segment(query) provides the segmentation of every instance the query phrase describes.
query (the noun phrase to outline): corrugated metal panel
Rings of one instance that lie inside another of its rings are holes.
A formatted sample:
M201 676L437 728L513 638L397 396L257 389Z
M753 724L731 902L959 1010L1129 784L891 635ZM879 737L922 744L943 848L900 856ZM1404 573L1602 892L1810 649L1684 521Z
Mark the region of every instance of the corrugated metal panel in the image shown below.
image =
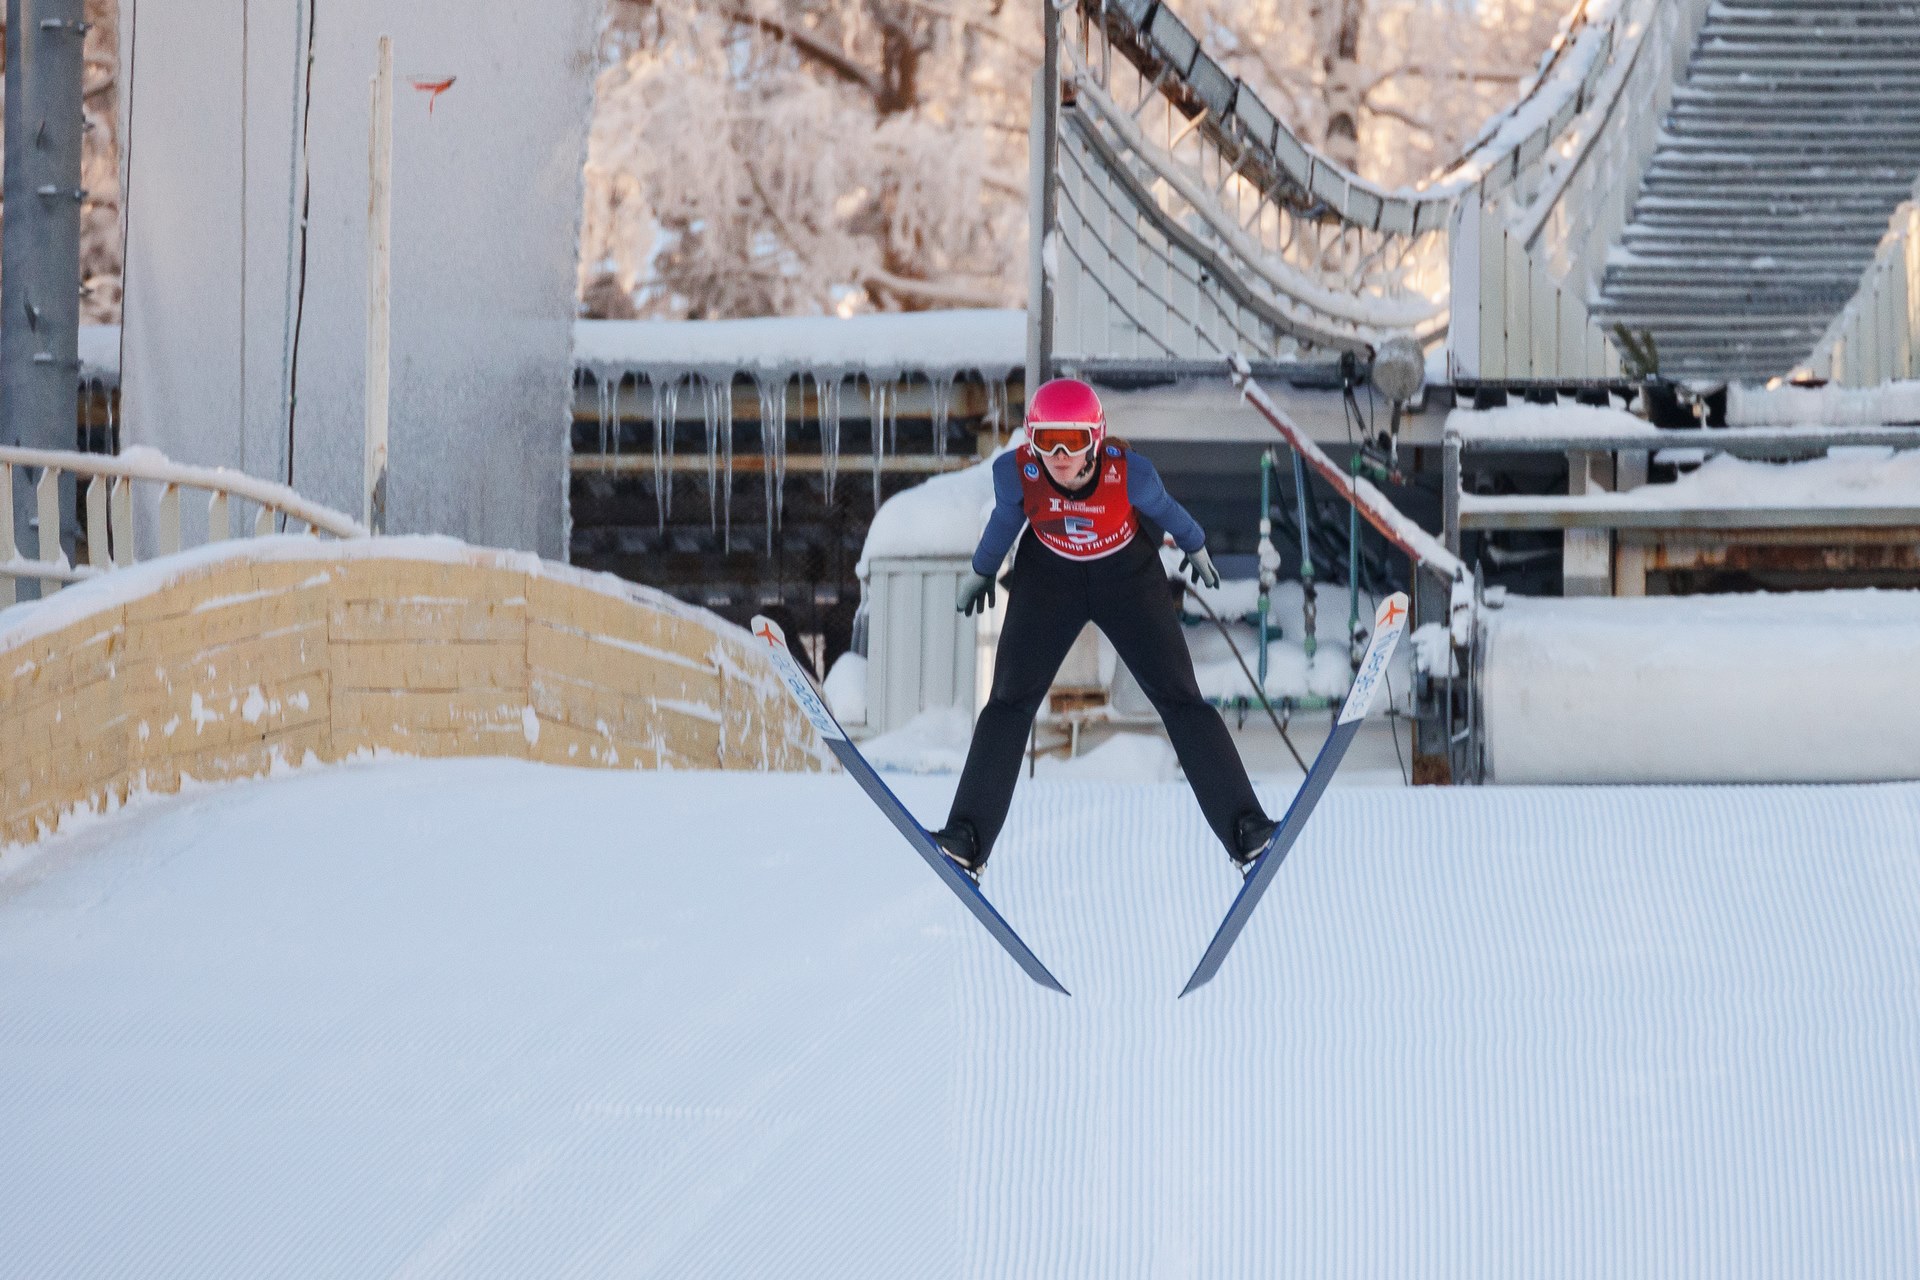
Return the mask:
M972 711L975 705L975 653L978 623L953 608L960 577L970 568L966 559L877 558L870 562L869 596L868 724L880 732L900 727L928 708L958 706Z

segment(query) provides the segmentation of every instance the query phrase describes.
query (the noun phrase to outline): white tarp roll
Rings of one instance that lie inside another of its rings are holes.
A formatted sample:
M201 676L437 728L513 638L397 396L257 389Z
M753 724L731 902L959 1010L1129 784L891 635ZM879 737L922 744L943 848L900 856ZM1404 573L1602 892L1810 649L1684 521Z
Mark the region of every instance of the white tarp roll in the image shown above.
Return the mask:
M396 76L393 130L390 532L435 532L563 557L577 229L600 0L420 0L400 7L363 0L301 0L289 6L222 0L143 0L121 23L128 246L121 386L126 443L155 445L180 461L238 467L340 510L360 511L363 472L369 85L381 35L392 36ZM302 192L311 189L302 290Z
M1836 591L1782 594L1549 600L1509 598L1504 608L1483 611L1486 643L1482 687L1490 773L1500 783L1756 783L1878 781L1920 778L1920 670L1913 661L1920 624L1920 591Z

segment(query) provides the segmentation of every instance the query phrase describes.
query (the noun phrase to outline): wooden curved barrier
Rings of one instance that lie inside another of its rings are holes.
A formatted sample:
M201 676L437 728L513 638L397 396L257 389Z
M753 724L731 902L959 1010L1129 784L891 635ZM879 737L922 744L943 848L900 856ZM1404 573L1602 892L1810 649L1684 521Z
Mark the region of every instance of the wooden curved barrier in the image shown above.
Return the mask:
M175 792L183 781L260 776L279 763L327 762L378 752L433 757L497 754L551 763L610 768L813 769L825 763L814 736L743 629L654 591L514 553L486 550L438 538L359 539L334 543L285 536L203 548L90 581L47 600L0 612L0 845L37 840L71 811L110 807L137 791Z

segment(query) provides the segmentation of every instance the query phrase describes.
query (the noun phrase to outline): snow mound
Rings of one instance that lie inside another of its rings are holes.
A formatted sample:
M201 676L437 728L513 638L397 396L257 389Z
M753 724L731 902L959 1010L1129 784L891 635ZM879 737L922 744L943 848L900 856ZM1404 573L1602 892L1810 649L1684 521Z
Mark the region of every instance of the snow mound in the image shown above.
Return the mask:
M968 711L958 707L928 708L899 728L861 743L861 752L876 769L918 774L958 773L964 764L972 732L972 721Z
M992 474L992 458L1024 441L1023 433L1016 431L1012 439L979 464L957 471L936 475L883 501L871 522L856 569L857 576L866 581L870 562L878 558L943 557L967 559L972 556L995 501Z
M868 661L865 656L848 651L836 659L822 686L826 702L836 718L844 725L863 725L867 718L867 683Z
M1023 782L986 882L997 904L1078 995L1069 1000L1032 985L996 948L843 775L607 774L476 759L332 768L145 803L54 841L16 871L0 859L0 1270L18 1276L1048 1276L1895 1276L1920 1274L1913 1196L1919 1128L1920 787L1331 791L1218 980L1186 1001L1174 998L1238 884L1184 786ZM922 817L943 812L952 782L904 778L899 787Z

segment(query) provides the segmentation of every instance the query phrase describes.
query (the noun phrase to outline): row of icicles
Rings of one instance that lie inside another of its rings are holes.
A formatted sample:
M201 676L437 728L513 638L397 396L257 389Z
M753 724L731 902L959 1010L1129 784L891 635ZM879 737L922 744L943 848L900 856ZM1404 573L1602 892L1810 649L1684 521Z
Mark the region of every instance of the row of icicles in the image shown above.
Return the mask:
M600 452L620 456L619 397L629 381L647 384L651 397L653 480L660 531L671 513L672 493L668 468L683 387L700 400L706 449L710 528L722 534L724 550L731 551L731 504L734 454L732 376L721 379L693 373L657 380L635 371L622 371L613 380L595 373ZM787 390L791 381L812 382L821 434L825 496L831 502L840 461L843 376L803 373L753 377L757 389L765 508L765 545L769 554L783 514L786 464ZM876 508L879 502L883 457L898 452L898 381L866 378L869 423L873 424L870 462ZM946 372L930 376L933 456L944 460L956 373ZM999 434L1008 422L1009 378L982 377L988 400L987 420Z

